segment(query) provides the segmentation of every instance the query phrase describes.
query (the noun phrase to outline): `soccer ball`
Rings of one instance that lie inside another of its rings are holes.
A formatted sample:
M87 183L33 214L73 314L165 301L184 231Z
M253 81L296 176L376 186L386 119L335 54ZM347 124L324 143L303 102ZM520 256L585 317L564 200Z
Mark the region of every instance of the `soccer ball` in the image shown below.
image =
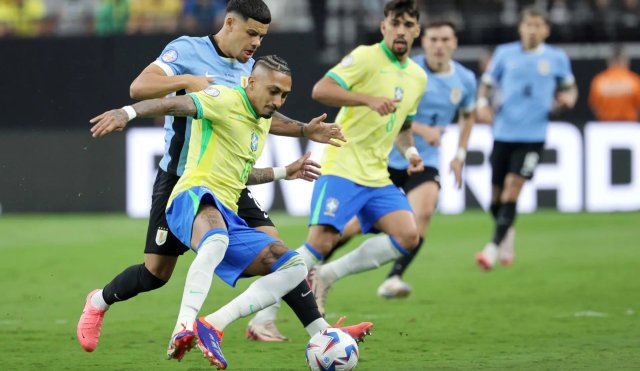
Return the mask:
M359 351L356 341L347 333L337 328L328 328L318 333L312 337L308 343L306 350L307 363L311 371L323 371L327 370L344 371L352 370L356 367L359 357Z

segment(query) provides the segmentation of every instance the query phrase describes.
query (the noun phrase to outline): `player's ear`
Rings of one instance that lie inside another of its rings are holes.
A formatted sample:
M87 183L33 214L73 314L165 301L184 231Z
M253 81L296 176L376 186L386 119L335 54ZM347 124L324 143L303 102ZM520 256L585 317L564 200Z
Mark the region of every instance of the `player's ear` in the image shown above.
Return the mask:
M234 16L232 14L228 14L225 18L224 23L224 27L227 28L228 31L232 31L236 20Z
M383 20L382 22L381 20L380 26L380 30L383 35L384 35L386 31L386 27L385 20Z

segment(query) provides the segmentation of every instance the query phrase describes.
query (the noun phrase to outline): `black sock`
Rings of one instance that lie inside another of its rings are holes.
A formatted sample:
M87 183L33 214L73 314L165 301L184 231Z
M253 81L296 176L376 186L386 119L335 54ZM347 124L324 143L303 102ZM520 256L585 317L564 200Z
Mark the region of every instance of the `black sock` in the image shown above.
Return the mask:
M300 284L284 296L282 298L294 312L304 327L305 327L317 319L322 317L318 309L318 307L310 288L306 280L303 280Z
M499 202L493 203L490 206L490 211L495 221L496 220L497 220L499 210L502 204L498 201Z
M162 287L166 282L156 277L142 264L129 267L119 274L109 283L104 288L102 294L106 303L110 305L118 301L124 301L136 296L137 294L153 290Z
M412 250L408 254L398 258L394 263L392 268L387 278L389 278L395 275L401 277L406 270L417 254L423 243L424 239L420 237L418 245Z
M337 249L341 248L342 247L348 243L351 239L352 238L349 238L345 240L340 240L326 256L324 257L323 262L327 262Z
M493 242L494 243L499 246L506 234L508 230L514 223L516 215L516 203L514 202L503 203L501 206L496 219L496 227Z

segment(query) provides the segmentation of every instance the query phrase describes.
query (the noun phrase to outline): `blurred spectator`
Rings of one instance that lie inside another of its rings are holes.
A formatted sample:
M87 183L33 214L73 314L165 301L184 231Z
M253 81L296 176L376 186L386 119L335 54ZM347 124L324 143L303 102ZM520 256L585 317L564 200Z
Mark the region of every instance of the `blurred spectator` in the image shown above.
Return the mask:
M272 21L270 25L270 31L300 31L298 32L312 31L313 25L308 11L307 0L264 0L271 12L272 17Z
M0 0L0 36L15 36L28 37L37 36L43 33L45 20L47 15L47 9L44 0Z
M52 15L54 26L54 32L59 36L82 35L93 33L94 27L94 17L96 10L96 2L93 0L49 0L49 14Z
M599 121L638 121L638 115L640 107L640 76L633 72L629 68L629 59L624 53L623 49L619 46L615 46L607 69L595 76L591 83L589 99L589 103L594 113Z
M97 9L95 19L95 27L96 33L100 36L105 36L115 34L121 34L125 32L128 23L129 13L129 0L100 0Z
M177 0L130 0L130 14L129 23L126 30L130 33L168 33L172 34L177 32L178 26L178 20L182 10L182 2Z
M182 12L183 21L182 22L182 29L191 34L209 33L220 28L224 19L227 2L226 0L184 0L184 4Z

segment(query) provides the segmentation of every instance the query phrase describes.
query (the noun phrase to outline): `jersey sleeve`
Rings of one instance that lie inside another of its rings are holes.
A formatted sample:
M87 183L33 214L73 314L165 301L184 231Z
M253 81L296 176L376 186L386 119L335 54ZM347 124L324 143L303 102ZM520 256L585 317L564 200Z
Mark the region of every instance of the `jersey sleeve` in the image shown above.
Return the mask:
M371 65L367 56L367 48L362 45L343 58L341 62L332 68L326 75L327 76L333 79L346 90L351 90L352 87L360 82L365 80L369 74Z
M504 70L504 65L506 61L504 49L503 47L498 47L494 52L488 67L482 76L481 81L486 84L492 86L499 82L501 80Z
M224 98L221 96L225 93L216 86L211 86L199 92L191 93L187 94L193 101L196 107L197 115L196 113L195 119L205 119L211 121L218 121L221 115L220 108L225 105L221 104L221 102Z
M465 79L464 83L465 87L465 91L459 105L459 109L466 113L472 112L475 108L476 97L477 89L477 83L475 75L472 72L468 71L465 75Z
M570 61L567 55L564 51L559 51L558 60L558 72L557 76L558 84L561 88L566 88L571 86L575 84L575 78L572 72L571 65Z
M189 65L189 61L192 57L194 46L188 37L183 36L169 43L164 49L159 57L153 63L161 68L167 76L172 76L190 73L188 66Z

